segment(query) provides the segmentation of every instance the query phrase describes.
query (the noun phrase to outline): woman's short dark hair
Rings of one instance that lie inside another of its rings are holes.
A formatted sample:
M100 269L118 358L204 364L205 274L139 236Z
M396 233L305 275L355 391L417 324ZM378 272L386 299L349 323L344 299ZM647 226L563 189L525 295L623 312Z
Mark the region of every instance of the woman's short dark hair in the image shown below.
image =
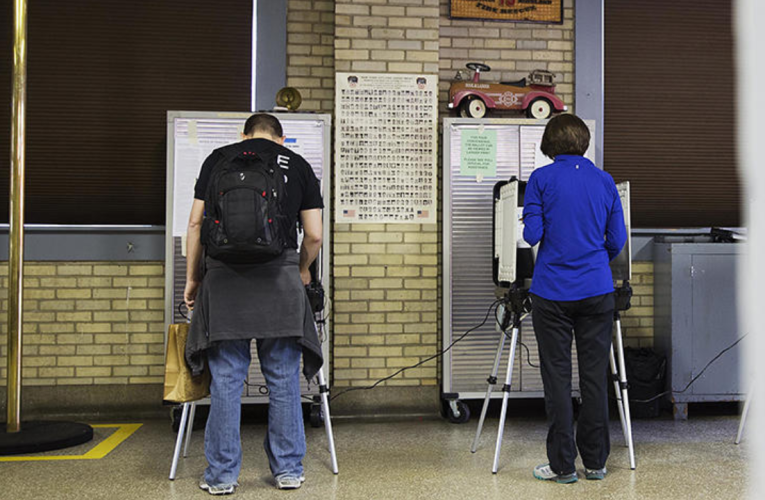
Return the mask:
M256 132L266 133L276 138L280 138L284 136L281 124L278 119L268 114L262 113L258 113L249 117L245 123L243 133L248 136Z
M551 119L548 123L545 129L541 144L541 150L543 154L552 159L559 155L564 155L566 154L583 156L589 147L590 141L590 132L584 121L572 114L561 114Z

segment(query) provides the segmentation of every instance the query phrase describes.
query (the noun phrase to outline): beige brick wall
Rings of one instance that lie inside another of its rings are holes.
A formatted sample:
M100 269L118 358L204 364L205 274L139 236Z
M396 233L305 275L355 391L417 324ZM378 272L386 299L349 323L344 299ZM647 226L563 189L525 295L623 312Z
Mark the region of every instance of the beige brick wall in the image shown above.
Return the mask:
M633 289L633 296L630 309L622 314L622 327L625 346L636 347L653 347L654 327L654 293L653 289L654 275L654 264L650 262L633 262L633 277L630 283Z
M464 69L467 62L481 62L489 65L493 70L481 76L487 81L511 81L526 77L532 69L545 69L556 73L556 92L572 111L574 103L574 15L573 0L564 0L564 22L560 24L541 24L449 19L449 0L440 0L440 7L440 96L443 112L449 95L448 90L457 70Z
M164 372L164 264L156 262L29 262L25 265L22 381L24 386L162 384ZM8 285L8 262L0 265L0 309L2 313L0 352L2 363L0 370L0 385L5 385L6 380Z
M555 25L458 20L449 20L448 0L340 0L325 2L288 0L288 43L290 84L294 84L308 97L320 83L323 89L334 88L325 71L438 73L439 77L439 103L445 117L448 88L457 70L470 61L485 62L494 69L486 78L495 81L523 78L533 69L546 69L557 73L557 92L572 110L574 106L574 0L564 0L564 24ZM334 378L336 386L361 386L436 353L440 345L441 225L404 225L336 224L333 228L334 340ZM653 272L651 263L638 263L635 267L633 309L625 314L623 322L627 345L649 345L652 341L652 286ZM434 361L391 381L386 385L436 385L440 374ZM328 3L334 7L333 45L334 57L319 58L312 51L315 43L324 46L329 38L324 36L331 22L326 14ZM333 110L333 95L327 95L310 109ZM321 74L322 80L293 80L294 77L310 77ZM321 24L321 37L312 32L312 25Z
M367 385L436 353L438 338L438 224L336 224L334 228L334 379L337 386ZM438 74L439 0L336 0L335 5L335 70L343 71ZM393 386L436 386L438 378L435 360L384 383Z
M439 0L335 0L335 66L337 71L381 72L402 73L438 73L439 49Z
M298 88L304 100L299 110L306 111L332 112L334 108L334 1L302 0L289 0L287 6L287 85Z

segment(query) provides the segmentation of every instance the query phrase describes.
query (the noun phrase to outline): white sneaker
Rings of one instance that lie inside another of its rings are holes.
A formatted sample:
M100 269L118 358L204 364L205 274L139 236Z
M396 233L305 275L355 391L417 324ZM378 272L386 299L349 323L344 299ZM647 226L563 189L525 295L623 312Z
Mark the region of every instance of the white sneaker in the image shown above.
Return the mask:
M577 482L578 478L577 473L575 472L568 474L559 475L552 470L549 464L542 464L534 468L533 473L534 477L540 480L549 481L554 481L558 483L567 484Z
M203 477L199 483L199 488L207 492L212 495L224 495L233 494L235 490L239 483L230 484L226 485L210 486Z
M276 477L275 476L275 480L277 489L297 489L301 487L303 482L305 482L305 477L302 473L298 478L292 475L284 474Z

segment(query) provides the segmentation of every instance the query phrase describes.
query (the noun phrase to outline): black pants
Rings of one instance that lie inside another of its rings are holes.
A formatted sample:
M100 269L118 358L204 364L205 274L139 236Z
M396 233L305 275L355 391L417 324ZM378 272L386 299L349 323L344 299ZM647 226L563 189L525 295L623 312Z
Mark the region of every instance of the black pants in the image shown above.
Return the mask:
M612 293L576 301L551 301L532 294L533 324L538 344L549 429L547 439L547 453L551 468L556 474L568 474L575 471L575 460L578 448L585 467L595 469L603 468L610 451L608 420L608 367L614 309L614 298ZM578 421L575 444L571 393L572 367L571 355L572 335L576 341L579 369L579 384L582 401Z

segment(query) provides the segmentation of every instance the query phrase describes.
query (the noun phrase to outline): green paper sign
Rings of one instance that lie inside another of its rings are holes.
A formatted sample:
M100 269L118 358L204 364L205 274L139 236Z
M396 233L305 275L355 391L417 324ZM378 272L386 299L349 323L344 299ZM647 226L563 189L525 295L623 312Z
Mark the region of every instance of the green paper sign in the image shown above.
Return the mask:
M461 153L460 174L468 176L492 177L496 175L497 137L497 130L461 130Z

